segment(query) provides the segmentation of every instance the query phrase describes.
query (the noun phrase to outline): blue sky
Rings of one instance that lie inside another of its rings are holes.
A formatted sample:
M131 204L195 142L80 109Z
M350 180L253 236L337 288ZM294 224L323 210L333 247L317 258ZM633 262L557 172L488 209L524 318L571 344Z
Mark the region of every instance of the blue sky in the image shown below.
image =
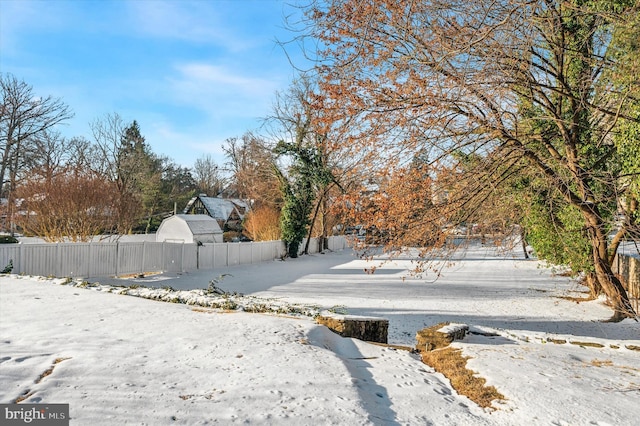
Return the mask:
M276 91L285 91L296 74L286 53L299 65L303 55L287 46L287 53L275 42L291 40L295 35L285 29L284 16L298 11L290 6L296 1L264 0L0 0L0 72L8 72L32 86L36 95L60 97L76 114L61 130L65 136L84 136L91 139L90 122L116 112L126 121L137 120L143 134L155 153L168 156L179 164L191 167L196 158L210 153L219 163L223 161L221 147L224 140L258 128L269 113Z

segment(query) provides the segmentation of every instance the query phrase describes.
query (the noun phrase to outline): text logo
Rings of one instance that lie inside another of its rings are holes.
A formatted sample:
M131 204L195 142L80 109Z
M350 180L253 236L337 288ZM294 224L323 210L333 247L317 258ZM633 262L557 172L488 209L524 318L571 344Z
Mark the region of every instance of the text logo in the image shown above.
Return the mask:
M69 426L69 404L0 404L0 424L8 426L21 425L48 426Z

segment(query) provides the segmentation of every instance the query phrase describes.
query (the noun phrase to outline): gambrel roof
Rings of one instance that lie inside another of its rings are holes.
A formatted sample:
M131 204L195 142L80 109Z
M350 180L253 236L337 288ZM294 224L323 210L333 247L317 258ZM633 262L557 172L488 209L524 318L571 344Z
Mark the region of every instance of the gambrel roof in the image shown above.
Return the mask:
M195 243L206 243L223 242L222 231L216 220L207 215L196 214L190 215L178 214L165 219L161 224L156 234L156 241L162 242L167 241L172 242Z
M224 222L228 221L235 214L241 221L250 209L249 203L240 199L232 199L213 197L209 197L200 195L191 199L188 203L183 212L185 214L206 214L219 221Z

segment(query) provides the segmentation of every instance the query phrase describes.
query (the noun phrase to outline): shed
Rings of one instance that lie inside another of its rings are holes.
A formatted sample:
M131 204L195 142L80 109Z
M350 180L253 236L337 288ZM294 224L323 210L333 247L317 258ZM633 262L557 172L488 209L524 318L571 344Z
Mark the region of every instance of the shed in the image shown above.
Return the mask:
M156 233L156 242L197 243L219 243L223 242L223 232L215 219L205 214L178 214L167 218L162 222Z

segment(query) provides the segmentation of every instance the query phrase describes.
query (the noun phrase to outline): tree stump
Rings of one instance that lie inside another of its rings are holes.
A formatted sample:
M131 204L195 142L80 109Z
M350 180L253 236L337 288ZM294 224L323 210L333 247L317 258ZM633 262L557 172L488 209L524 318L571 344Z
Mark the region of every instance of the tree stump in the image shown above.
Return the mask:
M387 343L388 339L388 320L382 318L335 314L326 312L317 317L316 322L327 327L343 337L355 338L360 340L379 343Z
M459 324L442 323L426 328L417 332L416 336L417 342L416 349L419 351L430 351L448 346L453 340L462 340L470 328L465 324Z

